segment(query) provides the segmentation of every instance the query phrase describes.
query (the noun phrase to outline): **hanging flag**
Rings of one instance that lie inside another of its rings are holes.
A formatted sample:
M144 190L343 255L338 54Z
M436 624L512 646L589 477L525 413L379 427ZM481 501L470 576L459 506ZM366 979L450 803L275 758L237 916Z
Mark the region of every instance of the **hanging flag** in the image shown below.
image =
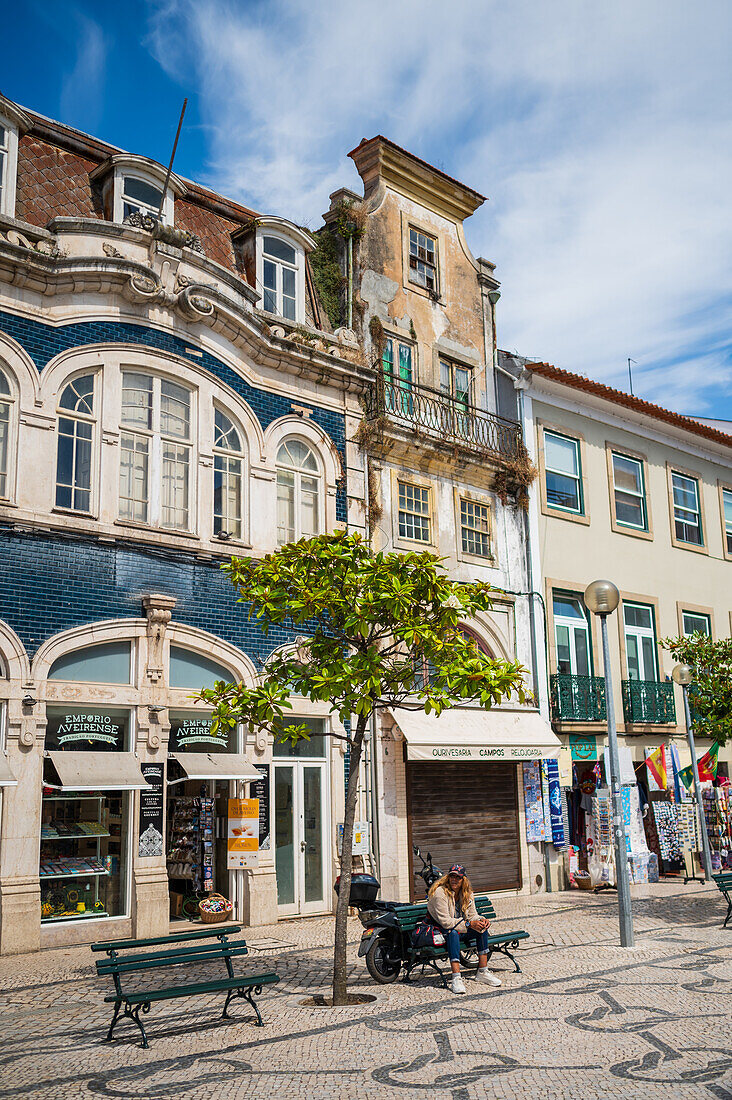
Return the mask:
M655 789L660 790L667 790L667 771L665 751L665 745L662 744L656 749L647 755L645 761L649 776L655 784Z
M716 777L718 762L719 743L715 741L707 752L698 761L699 780L712 780Z
M679 780L679 774L681 769L678 748L674 743L670 743L670 750L671 762L674 785L674 795L676 803L681 803L682 799L681 784Z
M681 780L688 791L692 791L693 781L693 774L691 765L677 771L678 778Z

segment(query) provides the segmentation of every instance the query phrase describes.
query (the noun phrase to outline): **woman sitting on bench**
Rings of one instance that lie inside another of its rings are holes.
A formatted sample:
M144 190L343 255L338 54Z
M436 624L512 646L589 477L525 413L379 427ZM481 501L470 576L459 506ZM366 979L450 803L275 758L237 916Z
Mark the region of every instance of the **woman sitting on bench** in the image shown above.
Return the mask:
M447 949L450 957L452 974L451 991L456 994L466 994L466 989L460 973L460 944L474 938L478 942L479 964L475 981L493 986L501 986L501 981L490 972L487 965L488 933L489 921L479 916L475 904L473 891L462 864L453 864L448 873L436 881L429 890L428 913L445 934Z

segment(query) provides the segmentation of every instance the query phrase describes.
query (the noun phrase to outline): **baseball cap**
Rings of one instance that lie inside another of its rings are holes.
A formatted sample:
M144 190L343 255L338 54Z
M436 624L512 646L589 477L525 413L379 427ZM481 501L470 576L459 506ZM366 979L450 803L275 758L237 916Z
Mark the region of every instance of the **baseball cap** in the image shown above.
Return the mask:
M465 876L465 866L459 863L455 863L450 867L449 874L457 875L461 877Z

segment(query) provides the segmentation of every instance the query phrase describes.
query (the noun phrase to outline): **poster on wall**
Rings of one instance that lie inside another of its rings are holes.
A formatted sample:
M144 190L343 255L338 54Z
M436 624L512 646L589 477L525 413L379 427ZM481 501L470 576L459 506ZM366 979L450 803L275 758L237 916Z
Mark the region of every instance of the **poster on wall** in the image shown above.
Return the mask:
M540 842L548 838L545 825L540 762L536 760L523 763L524 800L525 806L527 841L531 843Z
M139 839L138 856L143 857L163 856L163 837L164 765L156 763L142 763L141 771L149 786L140 790L139 819Z
M249 786L251 797L259 800L259 851L270 851L270 765L257 763L257 770L263 773L263 778Z
M228 799L227 860L227 869L232 870L258 867L260 811L258 798L247 799Z

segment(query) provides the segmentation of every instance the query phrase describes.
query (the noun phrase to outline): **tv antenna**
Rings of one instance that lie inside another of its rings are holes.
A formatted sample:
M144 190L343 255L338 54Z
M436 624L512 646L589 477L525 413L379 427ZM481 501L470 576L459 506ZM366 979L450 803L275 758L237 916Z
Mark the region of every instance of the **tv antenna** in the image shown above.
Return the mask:
M169 164L166 175L157 218L158 222L162 222L163 209L171 175L178 142L180 135L187 104L187 97L184 99Z

